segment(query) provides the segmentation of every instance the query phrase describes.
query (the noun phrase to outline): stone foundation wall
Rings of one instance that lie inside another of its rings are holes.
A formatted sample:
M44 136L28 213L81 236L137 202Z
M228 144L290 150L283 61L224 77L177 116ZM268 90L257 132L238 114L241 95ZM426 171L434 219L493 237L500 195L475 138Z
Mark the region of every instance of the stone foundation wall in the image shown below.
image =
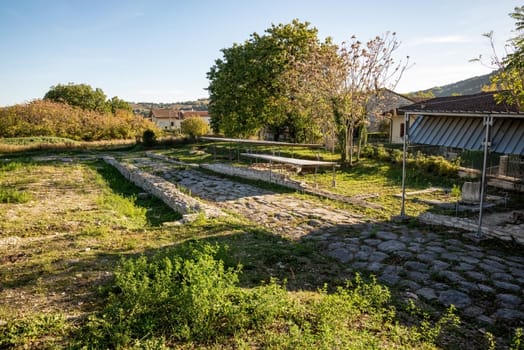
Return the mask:
M301 191L306 190L302 183L287 178L281 174L268 170L257 170L245 168L235 167L226 164L218 163L212 164L201 164L200 167L221 174L253 180L258 180L276 184L293 189Z
M202 212L209 217L215 217L221 215L220 209L205 204L182 192L173 184L160 177L141 171L136 167L130 164L121 163L112 157L104 157L103 160L108 164L116 168L125 178L152 195L160 199L167 205L177 212L185 216L191 214Z
M420 221L427 224L447 226L450 227L458 228L473 232L477 232L478 228L478 221L476 221L469 219L443 215L428 213L424 213L419 216ZM506 241L514 241L517 243L524 245L524 231L522 225L504 225L504 227L495 227L484 225L482 225L482 233L489 237L496 238Z

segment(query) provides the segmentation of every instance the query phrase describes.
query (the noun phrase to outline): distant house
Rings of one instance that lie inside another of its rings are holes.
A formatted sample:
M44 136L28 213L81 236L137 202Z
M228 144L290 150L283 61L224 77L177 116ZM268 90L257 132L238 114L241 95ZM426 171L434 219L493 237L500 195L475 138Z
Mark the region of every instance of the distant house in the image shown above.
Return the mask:
M379 126L384 120L386 116L384 112L387 111L392 111L401 107L413 104L415 101L393 91L388 89L382 89L375 95L371 97L367 104L367 119L369 122L368 131L378 131Z
M368 113L368 119L370 122L369 131L376 131L380 123L386 118L389 122L389 138L390 143L402 143L405 132L404 114L398 110L405 106L412 105L415 101L402 95L388 89L383 89L380 93L371 98L367 105Z
M203 111L183 110L174 109L168 108L170 109L151 109L151 121L157 125L160 129L173 131L180 130L182 121L190 117L199 117L206 121L209 125L210 119L207 111Z

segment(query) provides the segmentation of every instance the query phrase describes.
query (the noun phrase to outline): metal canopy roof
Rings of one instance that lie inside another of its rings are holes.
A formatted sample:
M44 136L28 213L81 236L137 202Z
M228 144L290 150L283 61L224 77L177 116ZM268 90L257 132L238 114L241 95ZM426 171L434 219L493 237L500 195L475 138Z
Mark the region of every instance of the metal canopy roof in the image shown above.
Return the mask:
M471 117L466 114L463 116L448 116L444 115L418 116L410 129L410 140L412 143L459 148L470 150L482 150L485 132L482 117ZM520 118L493 118L493 125L491 133L491 151L503 154L524 155L524 119Z
M494 96L501 92L483 92L478 94L455 96L451 96L439 97L419 102L399 109L402 112L418 112L421 114L435 113L436 114L468 114L473 115L477 114L500 115L517 115L521 113L515 104L508 104L504 102L499 103Z

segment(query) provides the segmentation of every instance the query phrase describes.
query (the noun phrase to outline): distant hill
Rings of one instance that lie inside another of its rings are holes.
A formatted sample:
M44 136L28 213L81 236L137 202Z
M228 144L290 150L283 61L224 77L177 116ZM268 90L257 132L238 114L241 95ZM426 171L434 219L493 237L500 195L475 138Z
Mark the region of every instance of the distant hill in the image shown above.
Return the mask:
M184 110L207 111L208 109L209 99L202 98L195 101L191 101L170 103L164 103L142 102L129 102L132 108L134 113L142 115L146 117L149 116L151 109L175 109Z
M405 95L414 97L421 96L436 97L440 97L456 95L462 95L473 94L481 92L483 86L490 84L490 78L497 72L495 71L485 75L473 77L468 79L453 83L428 89L410 93ZM432 92L434 96L430 96Z

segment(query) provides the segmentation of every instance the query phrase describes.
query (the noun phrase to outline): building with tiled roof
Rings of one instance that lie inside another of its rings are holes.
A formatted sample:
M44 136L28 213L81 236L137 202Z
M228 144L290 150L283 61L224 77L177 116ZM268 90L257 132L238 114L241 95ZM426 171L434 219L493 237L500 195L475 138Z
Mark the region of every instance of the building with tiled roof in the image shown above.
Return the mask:
M181 122L185 119L192 117L199 117L205 120L209 125L210 119L207 111L180 110L176 109L151 109L151 121L157 125L160 128L164 130L179 130L181 127Z

